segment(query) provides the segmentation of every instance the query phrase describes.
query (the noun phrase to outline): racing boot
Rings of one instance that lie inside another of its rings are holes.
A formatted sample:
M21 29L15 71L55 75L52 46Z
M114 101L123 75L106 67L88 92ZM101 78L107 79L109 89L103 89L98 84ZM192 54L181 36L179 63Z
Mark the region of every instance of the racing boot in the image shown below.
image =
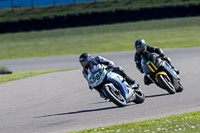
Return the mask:
M134 90L138 89L140 85L138 84L134 84L133 87Z
M104 99L105 100L107 100L107 97L103 94L99 92L100 97Z
M139 89L139 84L138 84L134 83L136 84L131 85L131 87L134 91L135 90Z

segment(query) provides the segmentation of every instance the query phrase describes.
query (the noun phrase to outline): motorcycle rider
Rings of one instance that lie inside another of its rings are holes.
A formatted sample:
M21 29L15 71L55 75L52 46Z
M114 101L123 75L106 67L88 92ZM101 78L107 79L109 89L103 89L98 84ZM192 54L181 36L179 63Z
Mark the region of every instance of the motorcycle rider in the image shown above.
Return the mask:
M88 53L82 53L79 57L79 61L81 65L83 68L82 73L86 80L88 81L88 71L87 69L92 66L95 65L99 64L103 64L103 65L107 66L107 68L113 72L117 73L123 77L127 82L130 86L134 84L135 84L135 80L131 79L124 71L121 66L115 67L115 66L114 62L111 61L103 57L99 56L94 57L94 58ZM97 89L95 88L99 93L102 98L106 98L105 97L101 91L101 87L100 89ZM88 87L92 90L94 88ZM133 89L139 88L137 87Z
M142 65L141 67L141 62L142 54L143 56L146 52L151 53L156 53L170 64L177 74L181 73L180 72L180 71L175 69L171 64L170 60L168 60L168 59L163 56L165 56L163 50L154 46L152 46L146 45L146 43L144 39L139 39L135 41L135 47L136 51L134 56L134 60L136 64L137 69L142 73L144 73L143 70ZM147 85L151 84L152 82L145 74L144 76L144 84Z

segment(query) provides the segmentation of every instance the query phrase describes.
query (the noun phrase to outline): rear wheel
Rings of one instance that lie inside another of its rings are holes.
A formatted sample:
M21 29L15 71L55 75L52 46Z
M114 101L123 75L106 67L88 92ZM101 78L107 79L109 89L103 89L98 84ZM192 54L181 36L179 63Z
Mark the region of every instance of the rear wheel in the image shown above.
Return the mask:
M178 84L178 89L176 89L176 92L182 92L183 90L183 86L181 82L180 81L179 79Z
M102 89L102 90L108 99L109 99L118 106L121 107L127 106L126 105L126 101L122 95L121 93L113 91L110 87L106 86L106 87Z
M169 79L170 78L165 75L160 74L157 76L158 82L158 83L160 86L161 87L166 90L171 94L175 94L176 92L176 91L172 83L171 84L171 80Z
M144 102L145 98L145 96L143 92L139 89L137 90L135 90L135 94L136 98L133 102L137 104L140 104Z

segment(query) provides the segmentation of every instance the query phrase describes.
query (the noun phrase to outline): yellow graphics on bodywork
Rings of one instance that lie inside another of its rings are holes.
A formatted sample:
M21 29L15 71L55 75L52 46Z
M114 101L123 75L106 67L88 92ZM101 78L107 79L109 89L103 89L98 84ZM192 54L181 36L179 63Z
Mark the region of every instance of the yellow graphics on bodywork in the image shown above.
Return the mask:
M167 73L164 71L162 71L157 73L156 72L155 79L158 83L157 75L158 76L160 74L162 74L167 76Z
M126 92L126 99L130 98L129 97L129 96Z
M114 79L116 82L120 82L120 80ZM113 75L113 73L110 73L111 78ZM119 79L119 78L118 77L118 79Z
M155 64L150 61L149 60L146 64L151 70L153 73L158 70L156 66L154 65Z
M113 75L111 72L110 74L111 78Z

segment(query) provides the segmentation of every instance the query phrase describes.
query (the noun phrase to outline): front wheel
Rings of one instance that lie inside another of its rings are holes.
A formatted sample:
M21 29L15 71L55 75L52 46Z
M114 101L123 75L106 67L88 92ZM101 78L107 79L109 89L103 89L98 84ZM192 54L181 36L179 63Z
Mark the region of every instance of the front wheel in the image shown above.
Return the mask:
M121 93L113 91L109 86L107 86L102 89L102 90L104 94L105 94L108 99L109 99L118 106L121 107L127 106L126 105L126 101L122 95Z
M158 82L158 83L160 86L161 87L166 90L171 94L175 94L176 92L176 91L173 85L169 80L171 80L165 75L160 74L157 76Z

